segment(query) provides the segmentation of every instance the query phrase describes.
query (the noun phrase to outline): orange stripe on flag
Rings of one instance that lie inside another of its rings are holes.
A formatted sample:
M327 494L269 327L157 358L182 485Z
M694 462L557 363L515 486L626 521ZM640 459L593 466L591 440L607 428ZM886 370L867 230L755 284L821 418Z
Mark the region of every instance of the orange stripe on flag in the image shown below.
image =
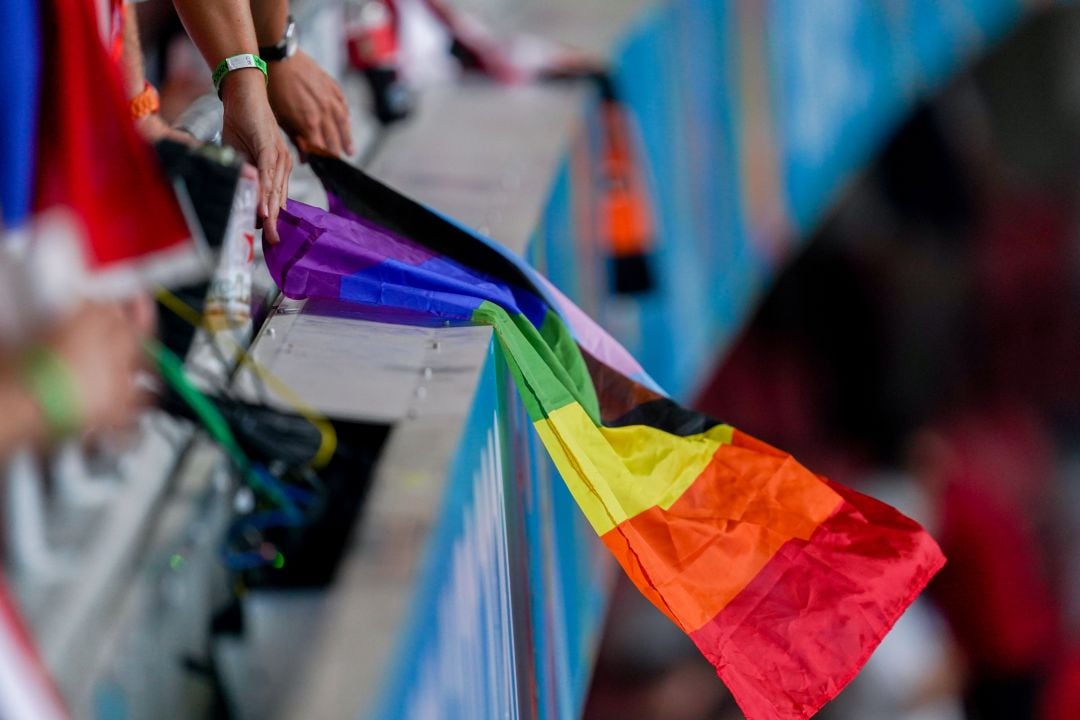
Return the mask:
M760 447L720 446L707 467L670 508L653 507L625 521L601 537L642 592L688 633L706 625L760 572L785 543L793 539L806 540L838 507L842 498L825 483L793 459L766 446L738 432L735 442Z
M546 419L535 422L534 426L573 495L598 535L602 536L624 521L655 506L666 508L675 503L710 464L716 448L730 440L733 428L719 424L703 433L689 436L678 436L650 426L598 427L579 403L573 402L549 412Z

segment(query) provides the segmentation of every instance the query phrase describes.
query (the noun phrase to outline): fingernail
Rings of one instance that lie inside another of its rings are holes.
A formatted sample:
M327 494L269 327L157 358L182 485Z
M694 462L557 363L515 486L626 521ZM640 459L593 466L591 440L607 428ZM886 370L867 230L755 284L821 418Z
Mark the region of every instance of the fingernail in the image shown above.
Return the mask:
M261 216L264 218L270 217L269 216L268 204L264 201L261 206L260 211Z

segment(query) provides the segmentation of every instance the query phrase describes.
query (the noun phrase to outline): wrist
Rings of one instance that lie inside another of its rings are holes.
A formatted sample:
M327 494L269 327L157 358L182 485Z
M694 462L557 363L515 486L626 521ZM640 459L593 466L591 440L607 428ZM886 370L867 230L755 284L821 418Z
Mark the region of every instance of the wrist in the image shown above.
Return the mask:
M255 68L247 68L227 73L221 80L218 86L218 94L227 109L231 103L239 102L252 97L265 96L268 78Z
M145 78L141 73L137 74L124 72L125 93L128 99L135 99L145 88L147 82Z
M19 447L45 445L50 438L50 430L43 413L33 394L24 385L17 372L17 368L9 365L5 362L3 371L4 379L0 386L0 404L4 409L4 417L0 425L0 452L6 454Z

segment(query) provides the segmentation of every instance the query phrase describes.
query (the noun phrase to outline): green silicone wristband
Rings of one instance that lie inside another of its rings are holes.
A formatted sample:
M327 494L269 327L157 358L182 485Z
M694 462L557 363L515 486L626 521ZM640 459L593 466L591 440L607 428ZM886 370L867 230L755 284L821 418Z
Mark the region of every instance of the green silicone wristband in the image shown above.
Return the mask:
M52 438L57 439L71 435L81 428L83 421L83 413L80 405L75 381L66 362L53 351L43 346L34 346L22 358L21 373L27 388L42 412L43 418Z
M216 91L220 92L220 85L225 76L229 73L233 71L250 68L254 68L260 70L268 83L268 71L266 62L256 55L248 53L245 53L228 57L221 61L214 70L212 76L213 83Z

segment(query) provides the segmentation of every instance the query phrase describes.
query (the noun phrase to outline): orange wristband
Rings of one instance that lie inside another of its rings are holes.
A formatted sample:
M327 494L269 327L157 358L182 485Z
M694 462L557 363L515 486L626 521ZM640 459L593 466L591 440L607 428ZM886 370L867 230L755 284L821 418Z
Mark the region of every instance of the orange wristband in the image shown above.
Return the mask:
M141 119L157 112L160 107L160 100L156 88L148 82L145 82L144 89L130 101L130 108L132 116L136 120Z

